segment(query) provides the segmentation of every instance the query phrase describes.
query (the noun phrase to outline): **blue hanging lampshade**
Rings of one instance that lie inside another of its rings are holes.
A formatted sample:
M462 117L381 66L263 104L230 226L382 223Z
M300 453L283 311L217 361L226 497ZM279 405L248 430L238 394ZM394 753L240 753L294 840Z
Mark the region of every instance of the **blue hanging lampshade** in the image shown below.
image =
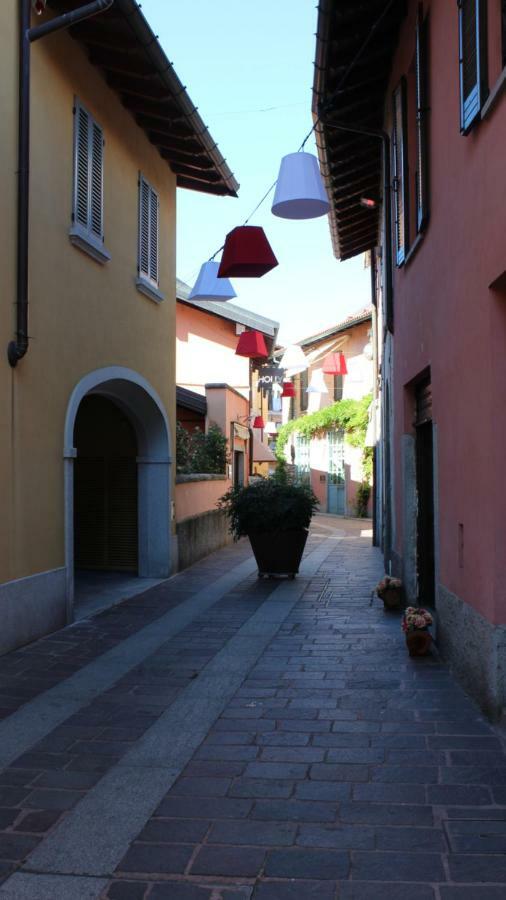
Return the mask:
M218 270L221 263L210 260L204 263L201 267L198 277L192 290L189 296L189 300L202 301L210 300L219 301L226 301L237 296L230 282L227 278L218 278Z
M272 213L277 216L288 219L306 219L319 217L328 213L330 207L321 176L317 158L312 154L304 152L299 152L285 155L281 162L272 208Z

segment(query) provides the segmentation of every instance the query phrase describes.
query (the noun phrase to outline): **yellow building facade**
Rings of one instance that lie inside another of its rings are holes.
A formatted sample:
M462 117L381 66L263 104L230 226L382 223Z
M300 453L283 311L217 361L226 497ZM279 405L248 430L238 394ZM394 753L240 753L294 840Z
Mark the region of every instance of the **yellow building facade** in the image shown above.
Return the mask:
M232 175L198 138L199 121L186 94L176 102L160 73L165 57L152 34L159 57L146 56L142 39L149 29L136 4L120 0L100 16L32 43L30 88L29 293L29 351L12 367L6 351L16 332L18 221L19 8L30 0L8 0L0 5L0 107L4 129L0 146L1 177L0 304L0 486L3 514L0 526L0 616L5 625L0 636L0 652L27 642L72 620L75 562L97 569L127 569L141 576L166 577L175 561L172 514L175 413L175 296L176 184L216 193L236 193ZM87 188L92 230L79 226L79 189ZM50 3L41 19L48 21L76 4ZM170 134L178 102L183 136ZM79 168L83 147L91 149L85 176ZM102 218L98 232L93 217L100 205ZM178 151L185 139L192 148L186 156ZM133 73L143 72L143 95ZM156 143L149 118L162 132ZM115 49L103 54L108 40ZM95 57L89 49L102 48Z

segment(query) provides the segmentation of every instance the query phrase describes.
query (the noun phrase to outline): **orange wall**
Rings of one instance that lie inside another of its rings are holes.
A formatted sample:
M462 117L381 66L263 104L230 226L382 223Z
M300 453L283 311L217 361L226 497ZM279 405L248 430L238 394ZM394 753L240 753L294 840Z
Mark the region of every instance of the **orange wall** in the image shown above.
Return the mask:
M238 338L235 323L178 301L176 313L176 380L178 385L201 394L205 393L205 383L226 383L240 391L246 398L249 394L249 359L235 355Z
M176 523L189 517L199 515L205 512L216 509L217 500L227 492L231 485L229 478L224 477L219 480L205 480L181 483L177 483L175 490L176 514Z

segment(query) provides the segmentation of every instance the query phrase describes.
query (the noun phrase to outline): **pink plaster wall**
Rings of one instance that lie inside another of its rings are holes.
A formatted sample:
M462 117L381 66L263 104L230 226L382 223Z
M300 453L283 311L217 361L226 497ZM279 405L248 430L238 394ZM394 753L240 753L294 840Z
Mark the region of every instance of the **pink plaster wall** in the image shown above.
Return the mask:
M249 359L235 355L238 339L235 323L191 306L177 301L176 318L176 380L178 385L204 395L206 383L227 383L247 396L249 389Z
M493 622L506 623L506 553L504 547L504 511L506 507L506 484L504 476L506 364L506 291L490 291L489 286L506 268L506 200L504 155L506 144L506 97L504 91L491 113L465 138L459 132L458 4L444 0L433 0L423 5L429 10L430 76L430 221L422 243L408 265L394 272L395 324L394 359L396 550L402 552L402 474L400 450L402 434L412 433L412 397L408 384L430 366L433 394L433 414L438 436L440 582ZM410 0L408 17L403 26L386 103L389 110L391 93L413 60L417 1ZM489 81L492 88L500 70L499 3L489 3ZM458 566L458 523L464 524L464 563Z
M206 480L182 483L177 483L175 487L176 523L191 516L199 515L205 512L216 509L216 503L221 496L226 493L231 485L230 479L224 477L223 479L206 481Z

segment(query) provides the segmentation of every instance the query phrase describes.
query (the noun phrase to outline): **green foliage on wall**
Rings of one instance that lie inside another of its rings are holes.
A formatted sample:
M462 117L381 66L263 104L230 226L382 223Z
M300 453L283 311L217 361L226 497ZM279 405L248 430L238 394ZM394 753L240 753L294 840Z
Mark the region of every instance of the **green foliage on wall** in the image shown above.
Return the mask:
M347 399L338 401L316 412L304 415L285 424L279 429L276 446L276 456L280 459L285 459L285 449L291 435L295 432L307 438L322 436L327 432L334 430L342 430L345 435L345 440L352 446L362 448L362 462L365 481L370 482L372 474L372 449L364 446L368 420L368 412L373 396L369 394L359 400Z
M219 427L213 423L209 426L207 434L197 428L193 433L189 433L183 426L177 423L176 449L176 471L181 474L225 474L228 459L226 438Z

